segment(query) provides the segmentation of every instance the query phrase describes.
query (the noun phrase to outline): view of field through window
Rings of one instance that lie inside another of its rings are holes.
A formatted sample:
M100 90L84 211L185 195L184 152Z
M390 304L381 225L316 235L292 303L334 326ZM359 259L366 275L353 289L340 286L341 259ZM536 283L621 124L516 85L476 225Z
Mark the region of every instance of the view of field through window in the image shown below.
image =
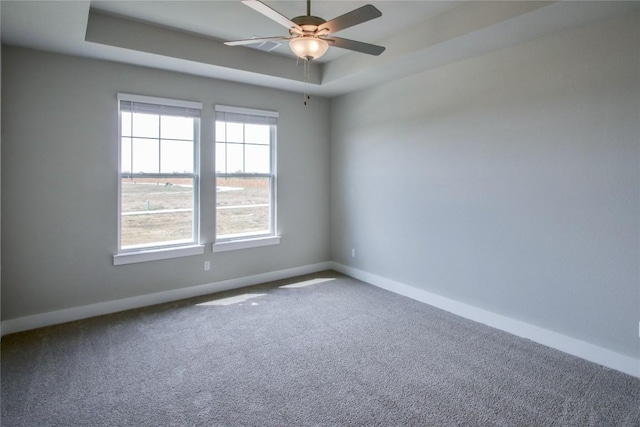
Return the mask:
M271 152L272 124L263 123L261 118L252 117L245 115L218 113L216 121L215 167L216 171L216 239L223 239L267 234L271 233L272 173L272 159Z
M120 233L120 246L124 249L159 246L199 241L198 231L199 203L195 186L198 182L196 172L198 126L197 117L182 117L183 111L164 106L123 102L121 106L121 147L120 170L121 174ZM216 240L267 234L271 233L273 208L272 138L275 134L275 120L238 114L226 115L217 111L215 126L216 133L214 162L216 175L216 209L215 226ZM202 168L213 164L204 161Z
M217 202L217 216L216 231L218 238L222 238L250 234L263 234L269 232L270 218L270 178L266 177L248 178L224 178L218 177L216 190Z
M120 246L125 249L197 241L197 211L194 187L196 182L195 157L197 134L197 113L183 108L172 108L166 106L126 101L121 103L121 157Z
M126 246L154 244L173 241L191 240L193 231L193 179L185 178L165 178L161 180L154 178L123 178L121 190L121 209L122 213L121 226L121 246Z
M192 239L193 193L191 179L177 178L159 180L150 178L122 178L122 226L121 241L123 246L154 244L160 242L188 240ZM218 212L216 228L219 238L242 235L246 233L259 234L269 232L269 222L270 178L218 178L216 191Z

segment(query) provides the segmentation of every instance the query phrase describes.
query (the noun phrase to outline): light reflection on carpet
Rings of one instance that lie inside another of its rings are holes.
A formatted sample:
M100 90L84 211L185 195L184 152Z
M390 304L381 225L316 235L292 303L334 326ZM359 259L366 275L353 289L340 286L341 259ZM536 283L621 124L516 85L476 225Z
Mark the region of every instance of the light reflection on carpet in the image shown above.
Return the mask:
M287 285L280 286L280 288L290 289L293 288L300 288L314 285L326 282L335 280L335 278L316 278L318 279L313 279L295 283Z
M265 296L267 294L244 294L236 296L227 298L219 299L197 304L197 306L225 306L242 303L254 298Z

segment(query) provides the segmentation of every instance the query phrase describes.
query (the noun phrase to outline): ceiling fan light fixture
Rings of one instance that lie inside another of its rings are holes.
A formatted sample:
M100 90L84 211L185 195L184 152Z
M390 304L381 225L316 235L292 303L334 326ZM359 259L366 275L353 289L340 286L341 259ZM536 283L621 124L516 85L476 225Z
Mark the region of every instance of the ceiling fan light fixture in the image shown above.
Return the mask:
M323 56L327 51L329 46L328 42L320 38L309 36L296 37L289 42L290 47L294 54L303 59L310 60L314 60Z

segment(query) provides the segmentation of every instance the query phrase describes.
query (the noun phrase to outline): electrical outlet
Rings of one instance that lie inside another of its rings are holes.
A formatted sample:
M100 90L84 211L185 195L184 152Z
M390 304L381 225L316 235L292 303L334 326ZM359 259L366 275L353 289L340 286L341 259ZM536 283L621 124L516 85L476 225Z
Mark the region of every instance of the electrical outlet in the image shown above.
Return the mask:
M351 255L352 257L356 257L356 252L355 248L352 248L351 251Z
M204 269L205 271L209 271L211 266L210 261L205 261L204 264Z

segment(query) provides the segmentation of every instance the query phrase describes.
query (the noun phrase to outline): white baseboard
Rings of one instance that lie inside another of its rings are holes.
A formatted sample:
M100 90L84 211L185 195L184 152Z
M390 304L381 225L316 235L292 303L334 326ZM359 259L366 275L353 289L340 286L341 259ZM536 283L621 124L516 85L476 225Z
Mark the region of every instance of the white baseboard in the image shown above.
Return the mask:
M640 360L546 329L488 311L389 279L354 268L333 262L331 266L334 270L392 292L436 307L460 316L533 341L538 343L627 374L640 378Z
M94 304L1 321L0 332L2 336L13 333L138 308L224 291L331 269L384 289L436 307L460 316L507 332L624 373L640 378L640 360L549 330L488 311L389 279L332 261L210 283L123 299Z
M134 297L99 303L6 320L1 322L1 333L4 335L63 323L143 307L239 288L331 269L331 262L320 263L270 272L177 289Z

